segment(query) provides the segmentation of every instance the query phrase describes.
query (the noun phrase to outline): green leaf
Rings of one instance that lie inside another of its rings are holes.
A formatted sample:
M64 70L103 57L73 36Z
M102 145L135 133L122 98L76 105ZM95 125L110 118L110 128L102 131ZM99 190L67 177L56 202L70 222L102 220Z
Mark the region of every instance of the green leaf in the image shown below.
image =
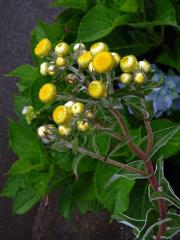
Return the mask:
M38 57L34 54L34 50L37 44L41 39L46 38L48 38L52 43L54 47L56 43L57 45L57 42L62 40L64 36L64 33L60 22L57 21L52 24L47 24L42 22L38 22L36 26L32 32L31 35L31 51L33 58L35 61L35 62L39 64L40 63L44 60L43 59Z
M82 9L82 10L86 9L87 5L87 0L77 0L79 1L75 0L57 0L52 3L50 4L53 6L64 7L75 8Z
M42 163L47 161L47 159L43 149L42 148L41 144L35 132L34 132L28 128L23 126L22 124L14 122L11 120L9 123L9 141L12 148L15 153L21 158L26 158L28 157L32 162L36 164L42 162Z
M175 45L174 49L171 49L168 51L161 52L163 53L156 59L156 62L169 66L175 68L179 73L180 71L180 37L176 39Z
M111 9L104 6L98 3L95 7L91 8L89 12L84 16L80 24L78 34L78 40L80 40L86 42L90 41L94 41L103 37L110 33L117 26L123 25L127 23L130 17L126 14L119 15L119 13L116 8Z
M7 76L19 78L20 80L17 85L19 89L20 92L22 92L32 85L32 84L35 80L41 76L38 68L31 66L33 65L25 64L27 65L22 65L17 68L11 72L7 74Z
M136 13L138 9L138 5L137 0L126 0L122 5L120 8L121 11L128 12Z
M23 187L24 185L25 187L25 181L26 177L23 175L12 175L8 177L8 179L5 184L1 193L1 196L10 198L14 198L16 195L19 189Z
M108 153L110 145L110 140L111 136L106 133L100 132L98 132L95 136L95 141L98 151L101 155L106 155Z
M154 133L154 146L152 150L151 154L149 158L152 158L154 154L158 151L159 153L159 150L163 147L167 148L168 150L168 145L167 145L170 140L176 135L177 132L179 136L180 125L175 125L155 132ZM167 156L164 152L163 156L166 158L167 158ZM178 149L175 150L178 151Z
M33 174L29 176L29 180L28 185L26 185L24 189L20 190L16 195L13 203L13 207L14 211L18 214L23 214L27 212L30 209L39 201L44 197L47 192L47 186L49 179L49 178L48 174L42 173L36 173L38 174Z
M94 182L96 187L97 195L99 200L105 208L106 208L113 214L115 214L119 212L123 212L127 210L129 205L129 194L134 184L134 182L135 181L124 178L120 178L116 180L111 183L109 183L109 179L117 172L117 169L113 167L102 164L99 163L97 167L94 179Z
M153 6L151 6L151 10L148 6L146 6L146 11L147 17L145 21L142 21L134 23L129 23L129 26L141 28L153 27L158 26L164 25L168 25L178 28L176 29L180 29L177 24L176 20L176 16L175 9L172 4L170 0L165 0L161 1L157 0L152 0L154 1L149 3ZM149 4L148 0L147 2L147 5Z

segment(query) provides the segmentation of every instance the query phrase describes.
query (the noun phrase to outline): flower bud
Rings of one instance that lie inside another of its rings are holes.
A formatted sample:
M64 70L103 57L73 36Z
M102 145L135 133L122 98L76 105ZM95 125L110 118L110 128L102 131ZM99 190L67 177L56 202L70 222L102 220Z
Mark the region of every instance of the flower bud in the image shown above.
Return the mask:
M82 43L76 43L73 48L74 52L81 51L85 50L86 48L84 44Z
M115 52L113 52L111 53L113 57L115 62L115 66L116 66L120 63L120 59L121 59L119 54Z
M95 71L93 65L91 61L88 67L88 69L91 73Z
M60 67L64 67L66 65L66 61L65 58L62 57L58 57L56 60L56 66Z
M144 83L145 79L145 77L143 73L141 72L137 73L136 73L133 80L136 84L140 85Z
M70 108L71 108L74 103L73 101L68 101L68 102L63 105Z
M119 81L124 84L127 85L131 83L132 81L132 75L129 73L122 73L120 76Z
M69 128L71 127L64 125L60 125L62 126L59 126L58 130L59 128L59 134L62 136L66 136L70 135L71 131L72 133L72 128Z
M90 49L90 54L91 52L92 56L94 56L99 53L103 51L108 51L109 49L107 45L105 43L101 42L96 42L98 43L93 44Z
M40 74L44 76L48 75L48 71L49 63L47 62L45 62L41 64L40 67Z
M56 69L55 65L50 65L48 68L48 74L52 76L55 75L56 71Z
M104 52L106 51L102 52L101 52L96 55L93 59L92 63L94 68L96 72L101 73L105 73L111 71L114 66L115 62L113 57L110 52Z
M66 78L66 80L68 83L73 84L77 82L77 76L74 74L68 74Z
M67 124L70 121L71 117L71 111L69 107L60 105L61 106L56 107L54 111L53 112L53 119L56 124L61 125Z
M85 113L86 117L89 119L93 119L94 118L94 114L91 110L87 110Z
M55 100L57 93L56 87L55 85L51 83L46 83L48 84L44 84L40 89L39 93L39 97L40 101L42 101L44 103L48 103L54 100Z
M151 65L150 64L147 60L142 60L144 61L139 61L138 65L139 65L140 70L146 73L149 73L151 69Z
M133 55L129 55L124 57L120 60L120 67L123 72L128 72L126 73L130 72L135 71L133 70L137 69L138 63L136 57Z
M79 56L77 62L78 60L78 64L80 68L84 69L88 67L90 62L91 62L92 58L92 57L89 51L88 51L84 53Z
M71 113L72 111L73 115L77 115L81 113L83 113L85 108L83 103L77 102L78 103L74 103L71 108Z
M51 42L47 39L45 39L47 38L43 39L40 41L39 42L36 46L34 50L35 55L37 55L39 57L43 57L48 56L52 47L52 46Z
M77 126L78 130L82 131L83 132L87 131L88 129L89 131L89 125L88 121L84 120L81 120L77 122Z
M93 81L89 84L88 88L88 92L91 97L95 99L100 99L105 97L106 95L107 97L107 91L106 87L102 81L96 80L94 81Z
M44 125L40 126L37 130L38 135L44 143L48 143L53 141L53 139L54 141L56 137L54 133L55 129L56 129L54 125L52 124L47 124L49 125Z
M22 114L25 115L32 113L34 110L33 106L24 106L24 108L22 110Z
M66 43L64 42L60 42L62 43L57 44L55 48L55 52L57 56L62 56L62 57L67 55L68 54L70 50L70 46Z

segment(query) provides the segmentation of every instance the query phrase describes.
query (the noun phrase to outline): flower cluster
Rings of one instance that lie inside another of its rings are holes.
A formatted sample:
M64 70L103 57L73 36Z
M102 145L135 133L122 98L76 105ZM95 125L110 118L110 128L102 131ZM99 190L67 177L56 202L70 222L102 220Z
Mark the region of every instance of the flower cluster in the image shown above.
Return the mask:
M151 94L147 96L146 95L146 100L149 101L153 101L153 105L155 116L155 117L159 117L164 113L170 114L172 109L173 110L180 110L180 76L176 75L172 72L169 72L167 75L160 70L156 67L153 67L154 70L154 74L152 80L155 82L159 81L160 78L163 79L163 84L158 88L154 88Z
M151 72L151 66L149 62L145 60L138 62L137 58L133 55L129 55L122 57L117 52L111 52L106 44L102 42L94 43L89 50L86 47L83 43L76 43L73 47L64 42L60 42L54 48L48 39L42 39L35 48L34 53L39 57L45 60L40 66L40 73L44 76L48 75L52 76L52 81L43 85L39 91L39 98L42 103L46 104L55 103L57 104L52 113L52 119L58 128L51 124L48 124L38 127L38 134L45 143L52 141L57 133L65 138L76 131L85 132L92 128L92 121L95 116L95 111L92 111L94 102L105 99L107 101L114 92L114 84L119 83L136 88L138 88L148 81L149 76ZM58 92L58 81L55 81L61 77L66 84L73 84L72 94L68 96L64 93ZM80 93L86 94L87 98L84 105L83 99L78 99L77 95ZM62 103L65 99L68 102ZM118 76L116 76L116 72L118 72ZM62 100L61 104L58 103ZM93 102L93 104L88 103ZM35 115L33 115L32 120Z

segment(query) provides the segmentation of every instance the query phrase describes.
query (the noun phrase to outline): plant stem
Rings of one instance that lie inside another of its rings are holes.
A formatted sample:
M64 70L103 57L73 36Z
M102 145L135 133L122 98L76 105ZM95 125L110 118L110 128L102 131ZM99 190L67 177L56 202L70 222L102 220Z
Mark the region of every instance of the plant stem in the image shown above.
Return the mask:
M160 187L160 186L157 179L155 175L154 167L149 157L153 147L153 134L149 120L147 118L148 114L144 116L144 121L147 132L147 134L148 144L146 153L133 143L132 141L128 143L128 145L132 152L134 152L139 158L143 160L145 165L148 177L148 180L153 190L153 191L158 192ZM109 111L113 114L120 126L126 139L128 138L131 139L130 137L128 128L125 123L122 117L120 112L114 109L109 109ZM166 201L163 199L158 199L157 202L159 210L159 215L161 220L165 219L166 217ZM161 238L164 234L166 230L166 224L164 223L159 226L158 234L157 232L156 240L161 240Z
M141 174L145 175L147 174L143 171L139 169L133 167L126 164L125 164L112 160L101 155L93 152L81 147L79 147L78 146L77 151L80 153L84 154L93 158L95 158L110 165L120 168L125 169L129 171L137 174ZM67 148L72 149L73 149L73 148L72 144L66 141L62 141L61 143Z

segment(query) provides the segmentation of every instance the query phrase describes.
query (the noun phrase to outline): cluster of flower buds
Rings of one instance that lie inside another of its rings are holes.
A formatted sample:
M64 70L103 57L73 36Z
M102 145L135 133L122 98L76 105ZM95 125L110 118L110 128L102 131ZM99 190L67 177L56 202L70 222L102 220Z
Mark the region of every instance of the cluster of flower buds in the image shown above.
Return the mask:
M126 85L127 85L133 82L138 85L140 85L144 83L146 78L146 75L149 74L151 70L151 66L149 62L145 60L141 61L138 62L135 56L133 55L129 55L124 57L123 57L120 62L120 67L123 73L120 75L119 80L122 83Z
M55 108L53 112L53 119L55 123L59 126L59 134L63 136L68 136L72 131L72 127L76 126L75 127L80 131L83 132L88 131L90 127L89 120L92 120L94 115L92 111L90 110L86 110L84 104L80 102L77 102L69 101L63 105L60 105Z
M58 78L63 71L63 76L65 83L75 84L75 90L76 88L76 83L79 87L80 91L85 91L92 99L99 100L105 98L112 93L113 82L117 80L125 85L129 85L131 83L135 85L142 85L151 71L151 66L149 62L145 60L138 62L137 58L133 55L129 55L122 57L117 53L110 51L108 45L102 42L94 43L88 50L83 43L77 43L72 47L64 42L60 42L53 48L52 43L47 39L42 39L37 45L34 52L38 57L49 59L40 65L40 72L43 76L48 75L54 76ZM54 110L52 114L54 122L58 125L58 133L63 136L68 136L74 131L74 127L79 131L86 132L90 127L90 119L94 118L93 112L85 109L84 103L68 101L66 104L57 106ZM39 91L39 100L45 104L50 103L56 100L59 101L57 97L58 93L55 81L52 83L50 82L43 85ZM50 135L50 129L48 125L42 126L38 133L45 143L46 135ZM30 123L34 117L33 110L29 109L25 114L28 121ZM114 75L116 69L121 71L121 75L117 77Z

